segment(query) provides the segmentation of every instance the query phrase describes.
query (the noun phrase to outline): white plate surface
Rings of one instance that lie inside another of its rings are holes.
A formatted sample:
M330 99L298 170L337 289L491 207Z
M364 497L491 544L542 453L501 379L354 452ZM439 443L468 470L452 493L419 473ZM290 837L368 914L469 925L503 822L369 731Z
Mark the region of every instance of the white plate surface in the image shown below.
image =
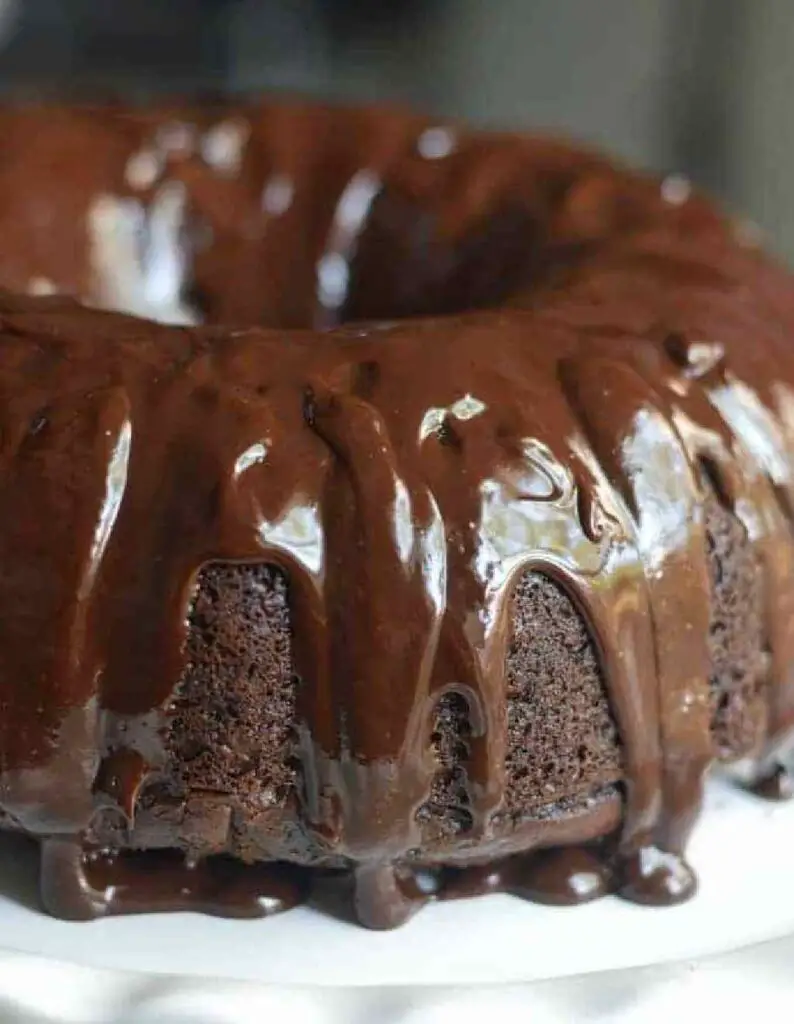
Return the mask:
M706 812L691 846L691 860L702 880L698 897L683 906L663 909L639 907L611 897L579 908L548 908L502 895L430 906L395 932L373 933L303 908L269 920L237 921L187 914L138 916L75 924L52 920L30 906L31 865L8 859L0 865L7 894L0 898L0 948L94 968L220 978L282 985L352 987L524 983L693 958L736 949L794 933L794 805L765 803L722 782L710 783Z

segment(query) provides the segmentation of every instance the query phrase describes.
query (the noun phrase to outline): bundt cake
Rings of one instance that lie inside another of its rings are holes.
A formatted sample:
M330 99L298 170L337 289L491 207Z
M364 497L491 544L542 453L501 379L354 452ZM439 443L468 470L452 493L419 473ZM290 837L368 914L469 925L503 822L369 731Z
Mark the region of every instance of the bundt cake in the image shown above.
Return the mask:
M40 839L43 905L62 918L179 907L243 915L271 913L309 897L338 902L369 927L394 927L426 900L502 888L538 900L575 903L609 891L648 904L681 901L696 888L684 855L710 765L741 759L761 792L783 795L794 702L794 317L791 278L680 178L653 181L557 141L466 132L396 112L256 103L156 110L15 108L0 112L0 470L0 824Z

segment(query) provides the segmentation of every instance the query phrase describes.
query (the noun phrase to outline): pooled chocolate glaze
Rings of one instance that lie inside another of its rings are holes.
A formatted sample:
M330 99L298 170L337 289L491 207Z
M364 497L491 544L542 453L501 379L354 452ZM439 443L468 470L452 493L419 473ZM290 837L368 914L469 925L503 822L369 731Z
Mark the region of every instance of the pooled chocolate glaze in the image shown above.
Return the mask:
M700 808L703 775L718 754L713 725L713 529L705 513L716 493L763 577L762 650L747 671L766 707L758 780L779 779L794 720L794 354L791 279L740 240L704 200L551 141L461 133L401 114L265 104L194 111L10 110L2 114L0 283L19 292L68 293L91 303L192 326L162 326L52 297L0 298L0 807L6 824L42 839L42 899L52 913L67 917L185 907L242 915L285 909L304 898L319 879L342 878L358 921L375 928L396 926L427 900L504 889L535 899L570 904L612 891L643 903L675 903L696 888L684 849ZM208 564L274 565L287 581L297 689L294 793L242 812L208 788L190 801L143 801L166 772L166 734L185 669L194 586ZM511 600L528 571L555 582L587 624L619 738L619 777L590 792L515 811L506 770ZM428 838L419 817L434 814L432 736L439 699L461 694L474 724L456 757L466 804L459 832ZM95 842L97 815L116 816L115 841ZM249 831L255 840L256 866L242 864L239 835Z

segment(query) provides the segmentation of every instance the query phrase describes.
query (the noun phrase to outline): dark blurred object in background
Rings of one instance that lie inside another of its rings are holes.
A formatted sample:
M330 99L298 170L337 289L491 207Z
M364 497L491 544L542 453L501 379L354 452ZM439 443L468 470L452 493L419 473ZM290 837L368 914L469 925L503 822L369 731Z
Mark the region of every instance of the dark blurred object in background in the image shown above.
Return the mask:
M90 94L96 91L117 91L141 95L157 91L223 88L228 76L227 21L234 5L211 0L110 0L0 0L0 5L9 7L0 76L3 86L30 92L42 87L50 93L59 86L76 93Z
M759 221L780 249L794 260L794 122L788 112L794 91L794 19L791 0L368 0L0 0L0 87L11 94L120 95L140 100L156 94L289 90L341 101L392 100L484 124L561 130L660 171L681 171Z

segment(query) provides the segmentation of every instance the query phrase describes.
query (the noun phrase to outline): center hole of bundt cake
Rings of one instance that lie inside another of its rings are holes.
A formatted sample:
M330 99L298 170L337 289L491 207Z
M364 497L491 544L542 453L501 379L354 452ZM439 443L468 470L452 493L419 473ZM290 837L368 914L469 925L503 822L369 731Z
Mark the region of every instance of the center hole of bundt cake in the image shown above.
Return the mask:
M384 188L375 198L353 241L341 246L335 245L333 229L328 231L318 256L302 237L288 238L284 249L258 253L254 245L241 238L230 252L203 239L199 214L178 237L164 236L155 222L145 234L141 270L133 272L113 235L106 239L104 222L99 222L99 243L93 246L98 294L89 296L91 303L171 323L209 323L294 329L328 329L345 322L446 315L499 306L516 293L534 286L552 265L535 219L522 206L504 207L460 226L452 238L440 229L434 213L400 198ZM114 232L119 233L115 218L110 222Z
M456 237L448 238L438 231L430 213L411 208L385 192L378 199L349 264L346 297L338 312L338 321L446 315L499 306L517 292L529 287L541 272L544 258L538 225L526 209L505 207L482 219Z
M516 294L536 286L560 260L550 247L538 214L516 200L495 201L482 211L462 211L451 228L443 221L436 202L416 201L361 171L343 188L334 208L270 243L266 237L218 239L200 210L185 211L183 229L179 234L163 231L156 202L149 213L142 243L141 269L135 272L118 241L118 216L95 219L94 261L99 263L97 304L169 322L197 322L293 329L330 329L344 322L446 315L499 306ZM344 197L361 188L354 227Z
M124 174L131 196L101 192L89 201L85 266L75 268L72 282L38 274L26 283L35 295L66 290L96 305L169 323L208 323L288 329L328 329L343 322L444 315L498 306L518 298L581 257L582 249L610 224L611 206L598 175L579 182L578 165L568 157L541 157L515 142L457 140L452 132L436 130L404 138L398 155L389 163L367 152L345 152L327 160L305 139L311 158L303 171L285 170L249 141L247 161L226 169L220 180L211 160L219 141L241 148L250 127L233 119L206 132L203 153L157 160L163 140L131 153ZM250 188L256 189L257 203L251 204Z
M181 308L193 311L197 319L205 322L254 324L274 328L330 329L344 322L446 315L499 306L516 293L529 288L548 271L549 263L538 225L526 209L505 207L465 225L451 238L441 231L431 211L403 200L384 188L375 198L352 243L336 247L331 229L321 252L315 259L296 240L281 260L269 259L257 268L242 261L239 274L231 275L206 254L198 253L191 264L181 292Z

